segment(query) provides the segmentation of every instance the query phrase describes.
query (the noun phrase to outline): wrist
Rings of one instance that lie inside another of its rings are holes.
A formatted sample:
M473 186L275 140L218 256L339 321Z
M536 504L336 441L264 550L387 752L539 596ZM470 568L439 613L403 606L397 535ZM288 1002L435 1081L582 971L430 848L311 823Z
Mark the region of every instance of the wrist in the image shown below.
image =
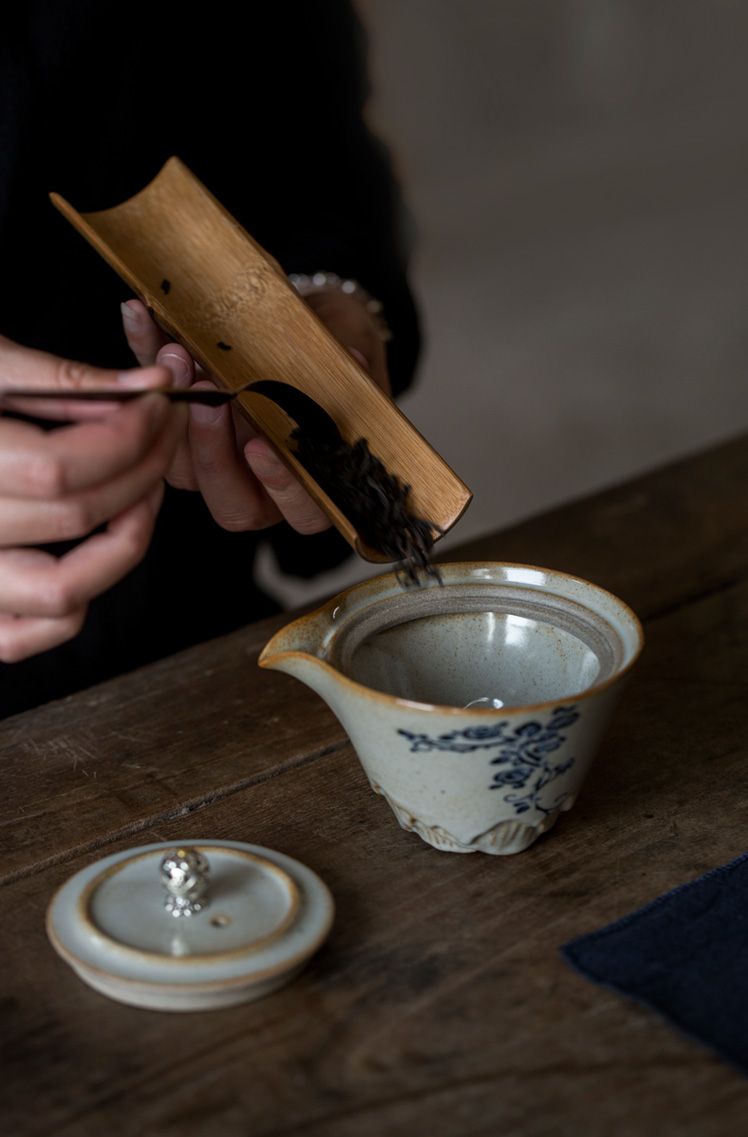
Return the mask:
M336 272L318 271L311 275L296 273L289 274L288 280L302 298L325 293L342 293L359 303L369 315L376 328L379 339L384 343L388 342L393 336L384 316L382 303L373 297L354 279L340 277Z

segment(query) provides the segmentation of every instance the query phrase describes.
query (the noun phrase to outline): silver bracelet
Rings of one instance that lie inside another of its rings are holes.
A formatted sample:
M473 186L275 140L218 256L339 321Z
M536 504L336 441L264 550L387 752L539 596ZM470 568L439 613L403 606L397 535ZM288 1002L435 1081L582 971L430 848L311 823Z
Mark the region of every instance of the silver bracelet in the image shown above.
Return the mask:
M341 277L334 272L318 271L311 275L294 273L289 275L288 279L300 296L304 297L317 293L339 291L354 298L362 305L372 318L376 326L379 337L385 343L392 339L392 334L383 314L383 307L380 301L374 298L355 280Z

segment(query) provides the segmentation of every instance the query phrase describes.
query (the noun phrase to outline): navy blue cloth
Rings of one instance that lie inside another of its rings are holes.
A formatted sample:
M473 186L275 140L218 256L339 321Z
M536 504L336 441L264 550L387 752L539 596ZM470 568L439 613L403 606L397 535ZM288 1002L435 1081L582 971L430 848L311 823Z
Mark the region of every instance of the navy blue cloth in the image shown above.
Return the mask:
M748 1071L748 852L728 864L675 889L611 925L566 944L560 951L566 960L585 977L628 996L663 1015L671 1023L744 1072Z

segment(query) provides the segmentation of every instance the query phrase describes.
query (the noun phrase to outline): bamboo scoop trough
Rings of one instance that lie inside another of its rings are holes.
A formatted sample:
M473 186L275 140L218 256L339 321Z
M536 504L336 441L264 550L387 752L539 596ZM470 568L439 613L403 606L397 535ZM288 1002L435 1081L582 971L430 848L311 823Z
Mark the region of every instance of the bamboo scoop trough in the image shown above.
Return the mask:
M276 380L295 387L330 415L347 444L363 438L389 472L410 488L409 510L433 524L436 538L460 518L472 498L469 490L387 396L371 382L355 360L334 339L261 248L178 158L170 158L150 184L124 203L104 211L81 214L58 194L50 194L53 203L142 299L164 331L186 347L224 390L234 392L255 380ZM272 399L249 389L238 393L234 401L246 417L275 444L283 458L353 548L367 560L381 562L391 559L365 543L352 523L297 460L289 437L296 424Z

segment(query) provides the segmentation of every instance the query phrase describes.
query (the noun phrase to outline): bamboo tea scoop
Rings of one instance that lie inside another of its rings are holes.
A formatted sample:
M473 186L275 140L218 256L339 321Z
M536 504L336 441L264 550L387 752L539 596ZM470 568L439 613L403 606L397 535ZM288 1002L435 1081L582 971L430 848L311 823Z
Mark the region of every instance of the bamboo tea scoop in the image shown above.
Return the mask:
M410 488L409 507L413 514L429 521L437 538L460 518L472 498L469 489L327 330L260 247L177 157L172 157L149 185L124 203L104 211L82 214L57 194L50 195L54 204L143 300L166 333L185 346L221 387L232 394L243 414L276 445L283 458L349 543L366 559L380 562L392 559L364 541L355 526L296 458L291 435L297 424L275 401L245 385L266 378L287 383L314 401L333 420L345 442L352 445L363 437L389 473Z

